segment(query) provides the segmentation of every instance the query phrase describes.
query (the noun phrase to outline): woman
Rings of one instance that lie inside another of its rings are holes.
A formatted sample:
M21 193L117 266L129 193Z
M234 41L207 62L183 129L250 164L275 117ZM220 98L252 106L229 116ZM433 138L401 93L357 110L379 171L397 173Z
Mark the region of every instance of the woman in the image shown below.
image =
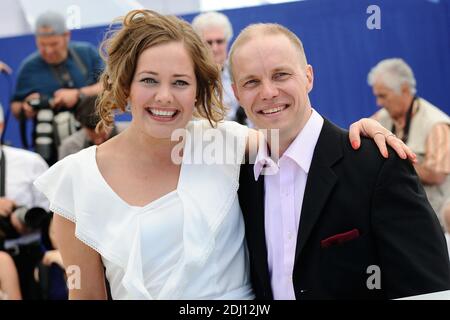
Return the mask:
M248 262L246 258L243 223L236 193L241 162L244 157L248 129L233 122L222 122L224 111L219 100L214 93L221 92L220 75L205 46L187 23L174 17L166 17L150 11L131 11L124 19L122 28L104 43L106 66L102 79L105 90L99 100L99 112L102 119L101 126L108 126L113 122L113 111L130 109L133 118L128 129L98 147L90 147L57 163L34 183L49 198L53 212L57 241L68 273L68 284L73 284L69 294L69 299L106 299L104 266L113 299L252 299L253 295L248 274ZM219 161L210 163L191 161L205 146L204 136L195 133L207 130L214 126L220 134L231 136L237 143L233 144L226 142L226 158L236 160L225 164ZM185 129L187 133L181 148L178 140L172 141L171 135L179 129ZM182 162L174 161L174 148L181 152ZM190 121L194 116L203 120Z

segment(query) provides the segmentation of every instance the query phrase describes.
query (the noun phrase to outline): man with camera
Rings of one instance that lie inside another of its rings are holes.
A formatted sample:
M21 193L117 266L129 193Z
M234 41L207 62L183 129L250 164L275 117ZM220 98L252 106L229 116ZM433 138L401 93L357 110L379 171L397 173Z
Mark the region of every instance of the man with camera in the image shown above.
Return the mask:
M101 84L96 81L103 68L102 61L95 47L87 43L70 41L70 32L67 28L64 17L56 12L45 12L37 18L35 29L35 35L38 51L27 57L20 67L17 80L16 90L12 99L11 108L14 115L24 123L26 119L34 119L34 127L33 134L35 149L51 166L57 159L57 147L60 141L77 129L70 113L64 111L73 110L84 97L98 94L101 90Z
M44 256L41 247L41 227L48 223L51 215L43 208L48 208L48 203L46 199L32 184L35 179L48 169L48 165L39 155L29 151L2 145L0 151L0 250L8 252L14 260L19 276L21 289L24 299L37 299L41 297L38 285L34 280L34 269ZM4 124L3 109L0 107L0 134L2 133Z
M99 115L96 111L96 96L91 96L83 100L78 107L75 113L75 117L81 126L81 130L73 134L62 142L58 150L58 156L60 160L69 155L77 152L92 145L99 145L126 129L130 122L114 122L113 125L105 130L96 131L96 126L101 120Z

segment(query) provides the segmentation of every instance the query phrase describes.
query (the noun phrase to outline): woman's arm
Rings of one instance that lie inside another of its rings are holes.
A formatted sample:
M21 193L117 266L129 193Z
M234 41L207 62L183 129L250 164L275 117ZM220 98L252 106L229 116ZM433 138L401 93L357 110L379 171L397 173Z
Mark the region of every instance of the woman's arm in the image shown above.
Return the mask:
M98 300L106 300L107 298L103 267L100 255L94 250L75 237L75 224L55 213L53 219L56 241L66 269L67 279L67 283L69 290L69 299Z

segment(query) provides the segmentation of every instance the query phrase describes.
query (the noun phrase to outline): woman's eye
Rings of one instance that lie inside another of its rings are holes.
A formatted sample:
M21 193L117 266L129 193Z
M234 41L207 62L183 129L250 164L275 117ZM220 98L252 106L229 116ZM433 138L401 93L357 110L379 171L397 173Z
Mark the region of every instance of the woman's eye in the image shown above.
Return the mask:
M146 84L154 84L158 82L155 79L151 78L143 78L145 79L141 79L140 82L142 82Z
M182 87L189 85L189 83L183 80L177 80L173 83L177 86Z

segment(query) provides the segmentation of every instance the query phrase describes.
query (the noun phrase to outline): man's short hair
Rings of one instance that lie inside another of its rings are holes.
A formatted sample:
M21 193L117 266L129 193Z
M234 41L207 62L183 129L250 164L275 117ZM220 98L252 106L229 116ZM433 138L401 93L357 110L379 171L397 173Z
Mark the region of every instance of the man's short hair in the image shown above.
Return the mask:
M298 36L291 31L285 27L279 24L273 23L258 23L256 24L252 24L243 29L238 36L231 47L229 57L229 62L231 73L232 80L234 81L233 70L233 57L236 50L241 46L254 38L261 36L280 35L284 35L294 46L298 50L300 62L305 66L307 65L307 59L302 42Z
M202 37L203 31L207 29L212 27L216 27L221 28L224 32L225 39L228 43L233 36L233 31L232 26L227 16L223 14L218 12L212 11L213 12L208 12L197 15L193 20L191 24L196 33Z
M99 115L96 110L96 102L97 96L85 96L80 102L77 106L75 113L75 117L77 121L79 121L82 126L91 129L95 129L97 125L101 120Z
M376 66L372 68L368 75L367 81L370 86L373 86L377 81L381 81L384 85L393 90L398 94L400 94L402 85L405 84L408 86L412 95L416 94L416 80L414 76L413 72L409 65L402 59L398 58L393 58L380 61Z
M35 32L36 36L62 35L68 31L65 19L63 15L57 12L51 11L47 11L38 16L35 25ZM49 32L42 32L41 30L42 28L51 29Z

